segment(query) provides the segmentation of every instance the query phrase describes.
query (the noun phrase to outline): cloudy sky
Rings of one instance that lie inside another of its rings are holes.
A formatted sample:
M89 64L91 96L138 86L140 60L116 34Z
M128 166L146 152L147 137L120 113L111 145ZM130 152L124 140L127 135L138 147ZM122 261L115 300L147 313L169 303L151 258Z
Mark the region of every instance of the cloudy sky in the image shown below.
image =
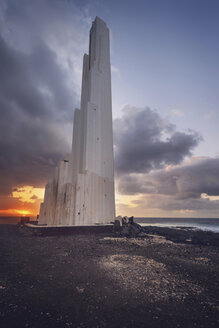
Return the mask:
M0 215L37 214L45 185L58 161L70 152L71 147L73 116L74 108L80 106L80 95L83 54L88 51L88 39L90 26L96 15L105 20L110 29L111 43L112 85L117 215L173 217L219 217L219 150L218 146L219 106L219 2L215 0L119 0L115 1L99 0L0 0L0 209Z

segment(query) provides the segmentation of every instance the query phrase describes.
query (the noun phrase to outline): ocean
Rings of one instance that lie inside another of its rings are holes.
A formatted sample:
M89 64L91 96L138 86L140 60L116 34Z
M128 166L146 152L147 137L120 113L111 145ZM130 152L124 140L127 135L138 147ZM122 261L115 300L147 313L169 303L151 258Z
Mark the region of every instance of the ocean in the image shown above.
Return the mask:
M177 227L179 228L188 227L202 230L215 232L219 232L219 218L135 218L135 222L140 224L143 226L151 226L168 227L172 227L176 228Z
M170 227L175 227L182 228L187 227L204 230L208 231L219 232L219 218L165 218L146 218L140 217L142 218L135 218L134 220L135 222L140 224L143 226L149 226ZM0 224L16 224L20 221L21 217L0 217Z

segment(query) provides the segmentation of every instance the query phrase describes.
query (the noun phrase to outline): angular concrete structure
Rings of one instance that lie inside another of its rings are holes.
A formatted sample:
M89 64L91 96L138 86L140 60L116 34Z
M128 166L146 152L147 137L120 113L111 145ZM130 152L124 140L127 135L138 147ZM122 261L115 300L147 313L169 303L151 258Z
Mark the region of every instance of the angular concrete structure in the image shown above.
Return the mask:
M61 161L55 171L53 179L46 185L45 192L44 201L41 205L39 219L39 224L56 225L83 225L106 224L115 219L114 176L113 141L112 122L111 85L110 53L109 40L109 31L104 21L97 17L92 25L90 32L89 55L85 54L83 61L83 69L81 99L81 108L75 110L74 121L72 149L72 153L69 159Z

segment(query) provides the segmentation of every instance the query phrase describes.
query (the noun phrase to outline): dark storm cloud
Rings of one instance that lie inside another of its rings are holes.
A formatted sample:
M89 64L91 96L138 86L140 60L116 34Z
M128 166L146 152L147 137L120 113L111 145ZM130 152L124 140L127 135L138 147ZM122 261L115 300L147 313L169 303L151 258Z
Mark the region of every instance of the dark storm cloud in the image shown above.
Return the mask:
M66 84L65 76L63 72L57 64L55 54L41 40L30 54L24 54L10 47L2 37L0 40L0 58L1 62L0 91L3 115L13 119L16 110L29 117L37 117L49 120L60 119L69 119L72 114L69 110L73 99L71 93ZM55 115L51 115L52 111L56 111Z
M210 201L210 199L196 198L195 199L191 198L181 201L183 200L176 199L168 195L163 195L158 194L152 195L143 196L138 200L133 200L132 203L146 210L150 208L157 209L161 209L168 212L173 211L181 211L182 213L191 212L195 212L203 215L203 211L207 211L209 215L209 213L214 213L214 215L218 215L219 205L219 200Z
M0 133L0 162L1 188L10 190L11 185L22 183L39 184L48 176L48 172L57 161L68 149L66 141L59 135L60 123L65 124L68 120L72 121L73 113L71 109L73 102L73 98L66 84L65 78L62 71L59 67L56 62L55 54L42 43L29 55L25 54L13 49L2 39L0 41L0 59L1 63L0 86L0 105L1 110Z
M189 165L180 166L175 168L171 168L167 170L161 170L148 174L142 174L122 175L118 181L118 188L121 193L126 194L145 194L145 196L142 195L139 200L133 201L134 204L146 209L147 208L157 208L169 211L176 211L180 210L187 211L194 211L205 210L214 211L219 210L219 200L210 197L213 196L219 196L219 158L206 158L204 159L200 159ZM202 194L206 194L204 198Z
M201 216L207 210L211 215L216 216L219 209L219 201L211 196L219 196L219 158L195 158L190 161L190 164L181 164L184 158L191 155L192 149L197 146L201 138L196 132L190 131L184 133L176 131L176 127L165 122L156 112L149 109L139 109L126 106L122 118L117 119L114 126L115 130L117 185L118 191L122 194L139 194L139 199L131 202L142 210L153 209L157 209L167 211L177 211L180 213L196 213Z
M52 169L60 158L70 151L70 146L72 131L73 109L78 103L78 97L76 93L74 84L69 82L69 76L74 74L74 68L69 72L66 68L67 57L64 57L65 46L71 44L67 39L66 34L61 38L64 27L69 27L70 18L75 17L60 1L39 1L31 3L23 0L18 3L14 1L3 1L0 6L0 23L1 27L0 42L0 116L0 193L10 193L13 186L29 184L42 187L52 173ZM57 42L63 42L62 52ZM61 16L66 13L66 22ZM64 56L61 63L60 56Z
M123 109L123 116L114 121L115 146L115 162L116 172L119 176L123 174L132 173L145 173L155 169L159 169L169 164L180 164L186 156L190 156L193 148L197 146L201 138L199 134L193 131L189 130L185 133L176 131L174 126L165 122L159 115L159 114L149 108L141 109L129 106L125 106Z
M188 165L155 174L153 178L157 186L157 192L164 194L166 194L168 189L168 194L175 194L178 199L194 198L198 198L202 193L206 193L210 196L219 196L219 158L208 158L206 159L202 159L191 165Z
M121 194L128 194L132 195L141 193L143 194L147 194L156 193L157 189L154 183L147 178L147 174L143 175L143 174L127 174L120 176L117 180L117 185L118 189Z

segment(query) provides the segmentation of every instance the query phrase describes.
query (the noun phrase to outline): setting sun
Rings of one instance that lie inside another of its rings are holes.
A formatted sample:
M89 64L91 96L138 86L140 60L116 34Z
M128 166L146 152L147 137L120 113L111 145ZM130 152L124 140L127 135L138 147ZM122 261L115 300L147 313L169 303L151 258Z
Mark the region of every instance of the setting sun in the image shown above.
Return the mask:
M26 209L25 210L23 209L6 209L4 210L0 210L0 216L20 216L33 215L36 214L31 211Z
M14 210L18 213L16 214L19 214L23 216L30 215L31 213L27 210Z

